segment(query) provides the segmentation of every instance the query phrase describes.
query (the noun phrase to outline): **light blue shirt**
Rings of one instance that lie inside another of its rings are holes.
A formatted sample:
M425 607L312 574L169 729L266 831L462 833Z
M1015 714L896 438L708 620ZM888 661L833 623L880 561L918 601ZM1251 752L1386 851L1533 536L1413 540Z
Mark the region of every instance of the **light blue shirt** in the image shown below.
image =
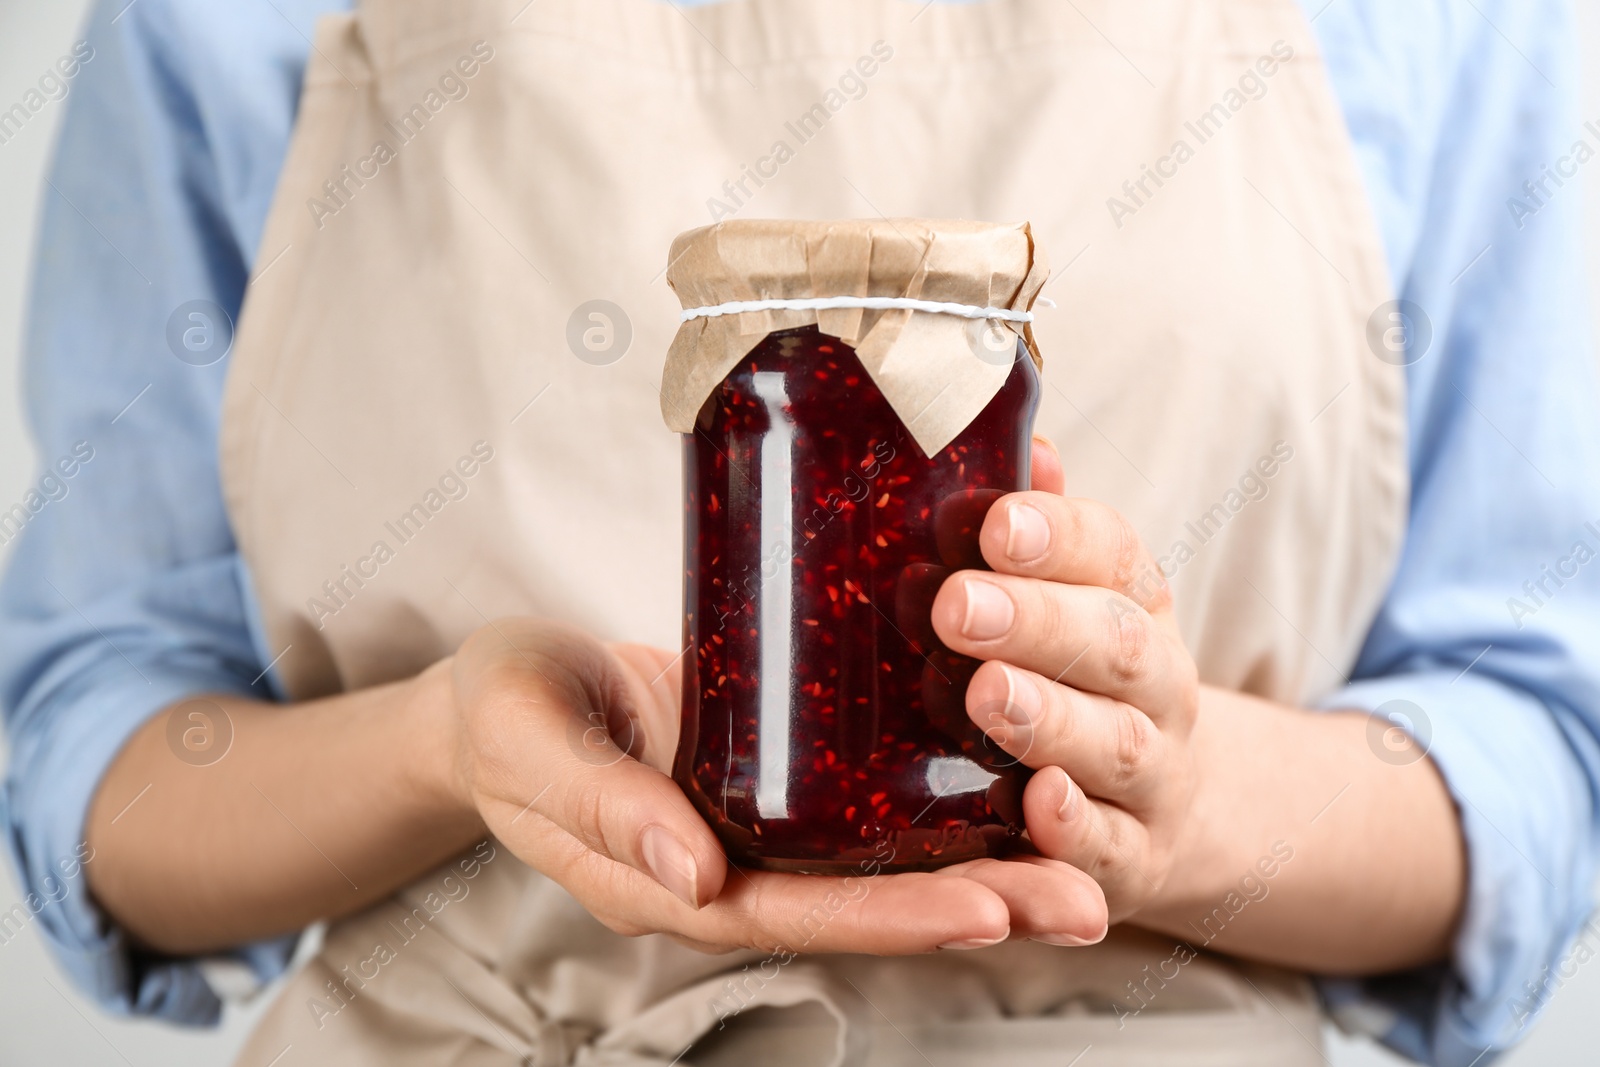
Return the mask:
M1451 964L1381 979L1321 983L1330 1009L1418 1059L1466 1067L1487 1047L1511 1044L1559 981L1560 961L1589 912L1600 837L1600 561L1600 417L1589 331L1575 141L1600 150L1600 136L1578 120L1574 21L1562 0L1302 0L1322 42L1400 295L1426 310L1433 341L1407 371L1412 503L1405 553L1349 685L1325 706L1376 709L1404 699L1422 710L1403 721L1424 737L1459 806L1470 862L1470 892ZM0 936L33 922L75 979L111 1010L195 1024L215 1021L220 1004L195 963L137 952L89 899L79 868L85 811L101 775L130 733L159 710L201 690L272 696L256 617L220 495L216 454L220 397L227 361L196 367L175 358L165 337L174 308L203 298L236 314L290 135L313 18L341 3L295 0L233 6L190 0L107 0L91 18L92 57L75 76L45 202L25 362L28 407L42 463L37 492L0 514L0 538L18 540L0 595L0 692L12 753L1 804L10 852L29 894ZM283 969L293 937L236 950L264 978Z

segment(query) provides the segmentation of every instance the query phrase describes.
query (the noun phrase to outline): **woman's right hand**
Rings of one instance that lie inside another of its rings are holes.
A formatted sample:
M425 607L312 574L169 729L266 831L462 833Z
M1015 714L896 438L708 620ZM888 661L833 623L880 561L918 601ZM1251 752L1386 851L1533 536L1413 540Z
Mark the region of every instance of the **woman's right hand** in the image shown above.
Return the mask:
M669 775L679 730L680 658L639 646L605 646L576 630L522 618L492 623L469 638L450 663L456 713L453 786L458 801L474 806L492 833L523 861L562 885L608 928L631 937L659 931L707 952L744 948L896 955L989 945L1013 935L1068 945L1096 942L1106 931L1106 904L1095 881L1067 864L1031 855L969 862L932 873L882 874L842 878L749 871L729 865L716 837Z

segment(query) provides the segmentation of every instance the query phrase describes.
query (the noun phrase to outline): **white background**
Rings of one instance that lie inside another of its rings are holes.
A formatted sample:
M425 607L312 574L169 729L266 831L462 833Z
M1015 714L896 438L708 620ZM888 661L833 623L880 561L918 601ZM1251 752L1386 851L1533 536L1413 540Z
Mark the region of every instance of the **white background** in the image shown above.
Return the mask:
M196 1033L109 1018L71 990L32 929L0 947L0 1064L10 1067L125 1064L130 1067L226 1064L262 1003L231 1014L220 1031ZM43 173L63 106L52 102L0 151L0 408L0 500L18 500L35 476L33 454L21 412L17 364L27 277ZM23 9L20 0L5 0L0 10L0 102L13 103L76 39L86 0L40 0ZM1597 1031L1590 1021L1600 1009L1600 964L1592 964L1561 988L1544 1020L1522 1047L1500 1062L1515 1067L1590 1065L1600 1061L1595 1050ZM1579 0L1588 70L1585 116L1600 116L1600 8L1594 0ZM1334 1067L1365 1067L1402 1062L1369 1045L1330 1034ZM22 898L8 865L0 862L0 911ZM1591 219L1600 220L1600 169L1588 168L1584 175ZM1600 272L1591 264L1591 289ZM1092 1051L1083 1067L1094 1067ZM1589 236L1600 234L1592 221Z

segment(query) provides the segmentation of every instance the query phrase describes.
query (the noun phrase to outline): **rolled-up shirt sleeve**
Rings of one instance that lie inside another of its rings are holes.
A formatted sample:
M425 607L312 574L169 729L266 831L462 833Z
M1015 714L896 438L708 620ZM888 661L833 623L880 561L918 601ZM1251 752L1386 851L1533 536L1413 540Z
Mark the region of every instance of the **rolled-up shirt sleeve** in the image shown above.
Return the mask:
M1361 0L1319 20L1335 82L1345 97L1374 201L1413 322L1408 407L1413 494L1407 538L1397 573L1349 683L1323 706L1373 711L1374 757L1398 763L1427 754L1439 768L1459 811L1470 877L1462 920L1449 964L1405 974L1320 983L1334 1017L1421 1061L1457 1067L1486 1063L1521 1038L1562 983L1564 961L1587 927L1599 851L1596 805L1600 779L1600 403L1590 328L1577 167L1600 150L1600 137L1576 115L1579 80L1572 13L1558 0L1397 5ZM1340 37L1382 30L1393 55L1339 47ZM1430 60L1399 54L1413 46L1439 63L1437 76L1405 78ZM1415 744L1394 748L1382 738L1389 723L1411 733Z
M215 1022L221 1007L201 961L167 959L138 949L95 904L86 885L85 815L105 771L132 733L161 710L201 693L273 695L248 590L222 501L216 451L218 413L232 330L287 141L315 3L218 8L191 0L144 0L138 5L99 3L77 48L59 141L46 184L24 352L25 398L40 465L31 489L17 502L0 502L0 537L12 553L0 591L0 690L9 750L0 814L25 897L0 916L0 939L35 927L77 983L110 1010L196 1024ZM226 956L264 980L285 967L293 937L241 947ZM143 794L114 799L136 809Z

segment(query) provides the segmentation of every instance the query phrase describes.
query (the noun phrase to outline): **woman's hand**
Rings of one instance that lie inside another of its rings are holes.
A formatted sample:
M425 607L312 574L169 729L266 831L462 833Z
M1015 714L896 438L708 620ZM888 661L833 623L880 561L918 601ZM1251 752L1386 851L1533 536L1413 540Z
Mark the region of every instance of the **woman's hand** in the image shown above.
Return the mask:
M1045 857L974 861L936 872L841 878L747 871L729 865L714 834L668 775L678 736L680 668L670 654L634 646L606 647L575 631L529 620L504 620L473 635L453 658L453 687L461 726L454 754L457 799L475 806L492 833L524 861L561 884L608 927L629 936L662 931L705 951L741 947L895 955L988 945L1014 935L1071 945L1099 939L1106 926L1105 901L1094 881L1069 864Z
M968 714L998 745L1036 771L1025 792L1024 811L1031 842L1043 855L1070 863L1093 876L1104 890L1113 922L1128 917L1158 893L1167 878L1189 810L1195 779L1191 740L1199 699L1196 667L1177 630L1169 588L1136 532L1118 512L1095 501L1063 498L1061 464L1052 446L1035 440L1033 491L1005 496L989 510L979 538L983 557L995 572L964 571L947 578L933 606L933 623L939 638L954 651L984 660L967 693Z

